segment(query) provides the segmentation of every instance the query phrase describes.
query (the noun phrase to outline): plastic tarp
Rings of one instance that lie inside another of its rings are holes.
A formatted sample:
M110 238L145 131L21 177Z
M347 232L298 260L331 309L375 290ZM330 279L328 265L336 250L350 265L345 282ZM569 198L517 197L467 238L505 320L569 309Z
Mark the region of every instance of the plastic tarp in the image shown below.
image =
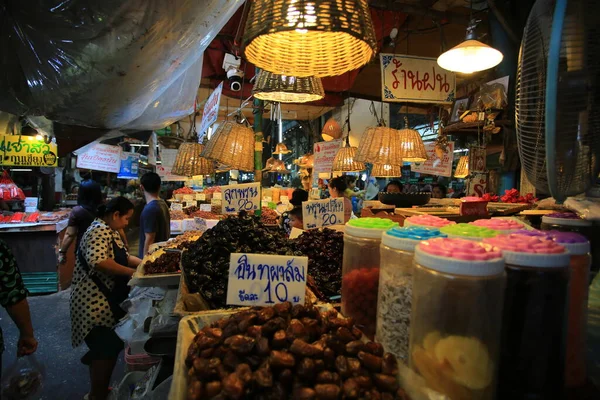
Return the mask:
M60 123L110 129L126 129L149 130L162 128L192 113L201 77L203 51L244 1L237 0L5 0L0 5L0 45L2 49L0 69L0 110L17 115L41 115Z

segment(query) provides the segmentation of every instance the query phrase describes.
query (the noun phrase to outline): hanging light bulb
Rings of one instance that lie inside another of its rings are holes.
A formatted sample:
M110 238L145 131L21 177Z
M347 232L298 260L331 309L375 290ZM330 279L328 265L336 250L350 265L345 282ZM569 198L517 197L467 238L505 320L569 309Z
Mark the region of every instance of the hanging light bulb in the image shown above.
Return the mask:
M455 178L466 178L469 174L469 156L461 156L457 165L454 175Z
M440 55L437 60L438 65L446 70L456 72L468 74L493 68L503 60L503 54L496 49L477 40L475 29L478 21L472 19L467 29L465 41Z
M341 147L336 154L332 166L332 172L359 172L365 170L366 168L365 164L355 159L358 148L350 146L349 138L351 133L350 120L350 99L348 99L348 118L346 122L348 126L348 133L347 133L345 146Z

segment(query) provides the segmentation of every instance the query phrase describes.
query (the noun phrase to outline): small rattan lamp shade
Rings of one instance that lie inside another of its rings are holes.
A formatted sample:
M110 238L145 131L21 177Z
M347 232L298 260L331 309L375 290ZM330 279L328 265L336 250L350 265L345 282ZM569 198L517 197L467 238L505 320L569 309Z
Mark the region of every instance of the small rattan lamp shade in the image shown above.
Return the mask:
M380 164L374 164L372 169L371 176L376 177L401 177L401 166L390 165Z
M373 163L374 164L394 165L401 166L403 161L402 158L401 149L398 131L384 126L369 127L362 135L358 148L356 158L357 161Z
M320 77L341 75L348 71L357 69L371 60L376 51L377 45L375 33L367 0L254 0L250 8L243 38L244 51L247 60L262 69L276 73L301 77L315 76Z
M316 77L299 77L279 75L264 70L259 73L252 91L255 98L267 101L290 103L303 103L322 99L325 95L321 79Z
M293 151L289 150L285 144L281 142L276 145L276 148L273 154L278 155L288 154L292 152Z
M204 175L209 175L215 172L215 162L201 156L202 152L204 149L204 145L192 142L187 142L182 144L179 148L171 173L177 175L187 176Z
M339 139L342 135L342 129L337 121L332 117L326 121L321 134L325 141L330 141L335 139Z
M290 173L290 172L286 167L283 161L282 160L278 160L276 159L273 163L273 164L269 172L275 173L286 174Z
M455 178L466 178L469 174L469 156L461 156L457 165L454 175Z
M406 128L399 130L399 137L401 149L401 156L404 162L425 162L428 158L427 153L421 137L418 131L406 127Z
M233 121L225 121L220 125L207 144L202 154L205 157L226 165L231 169L236 169L244 171L254 171L254 134L252 130L244 125Z
M336 154L332 166L332 171L337 172L359 172L365 170L366 168L364 163L356 161L355 159L357 147L352 147L348 145L347 146L341 147Z

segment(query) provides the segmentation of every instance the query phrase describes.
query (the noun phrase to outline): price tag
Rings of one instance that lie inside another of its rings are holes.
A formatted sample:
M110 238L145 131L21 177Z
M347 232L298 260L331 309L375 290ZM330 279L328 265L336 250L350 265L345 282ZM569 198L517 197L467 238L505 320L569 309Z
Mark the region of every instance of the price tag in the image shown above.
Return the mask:
M344 198L333 198L329 199L302 202L303 224L304 230L340 224L344 224Z
M294 304L304 304L308 263L308 257L283 256L240 253L231 253L230 258L230 264L227 297L227 305L265 306L288 301Z
M183 204L181 203L172 202L171 205L171 210L176 211L182 211L183 209Z
M221 200L219 199L212 198L211 201L211 205L214 206L221 206Z
M200 201L206 201L206 194L202 193L197 193L195 196L195 200Z
M246 184L222 186L222 212L224 215L237 213L241 211L245 211L252 213L260 208L260 183L258 182Z
M212 212L212 205L208 204L201 204L200 207L200 211Z
M286 205L289 204L289 197L287 196L280 196L280 200L282 204Z
M187 201L183 202L185 203L185 207L196 206L197 204L195 200L191 200L193 201Z
M215 199L220 200L222 199L222 193L220 192L215 192L214 194L213 192L213 197L211 198Z
M191 202L195 200L195 196L192 194L184 194L183 197L183 201L187 201Z

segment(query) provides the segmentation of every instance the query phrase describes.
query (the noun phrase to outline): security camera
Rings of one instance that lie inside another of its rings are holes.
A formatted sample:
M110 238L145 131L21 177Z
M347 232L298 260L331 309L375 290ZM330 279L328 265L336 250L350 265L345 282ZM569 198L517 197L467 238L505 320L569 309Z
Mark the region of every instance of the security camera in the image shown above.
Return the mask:
M240 91L242 87L242 81L244 74L240 69L241 59L231 54L226 53L223 62L223 68L226 72L227 77L230 84L230 89L233 91Z

